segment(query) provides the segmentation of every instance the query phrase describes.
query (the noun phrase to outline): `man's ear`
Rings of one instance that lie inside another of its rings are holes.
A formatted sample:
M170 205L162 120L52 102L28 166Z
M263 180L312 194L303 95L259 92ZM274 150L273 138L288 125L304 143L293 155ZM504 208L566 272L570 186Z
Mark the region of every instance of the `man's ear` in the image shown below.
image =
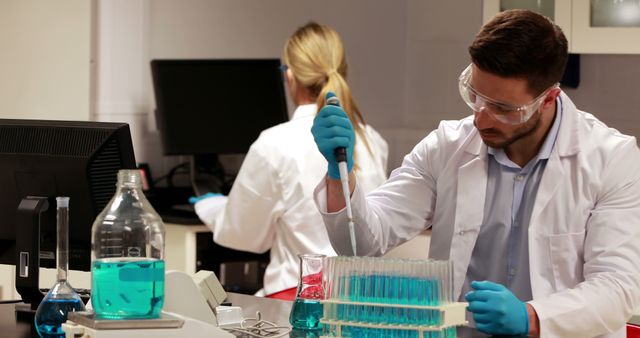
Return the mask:
M561 89L559 87L555 87L548 92L541 106L542 110L549 108L555 101L560 94L561 93Z

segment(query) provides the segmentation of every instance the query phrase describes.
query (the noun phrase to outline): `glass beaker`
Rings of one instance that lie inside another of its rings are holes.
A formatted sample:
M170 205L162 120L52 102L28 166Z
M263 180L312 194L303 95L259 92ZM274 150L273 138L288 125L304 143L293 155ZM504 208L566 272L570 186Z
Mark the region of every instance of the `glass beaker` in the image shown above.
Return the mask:
M299 254L300 269L299 267L300 277L296 295L291 311L289 320L294 329L305 330L312 330L321 329L322 327L319 321L323 314L323 308L320 301L324 299L325 295L323 284L323 262L326 256L321 254Z
M143 194L139 170L119 170L118 175L117 189L113 198L96 219L92 228L92 294L91 301L97 317L103 319L146 319L159 317L164 301L164 282L165 276L164 247L165 227L160 217Z
M57 277L54 285L42 300L37 309L34 321L36 329L39 335L44 338L65 337L65 333L62 331L61 324L66 322L68 313L75 311L85 311L85 306L81 299L69 283L67 279L68 267L68 233L69 211L69 197L57 197L56 221L57 225L57 245L56 249L57 269Z

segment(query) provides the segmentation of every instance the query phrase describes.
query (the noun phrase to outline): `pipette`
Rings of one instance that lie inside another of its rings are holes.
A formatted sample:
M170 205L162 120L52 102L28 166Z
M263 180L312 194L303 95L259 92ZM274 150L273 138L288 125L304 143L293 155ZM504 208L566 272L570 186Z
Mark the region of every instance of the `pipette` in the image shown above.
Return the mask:
M350 193L346 149L343 147L339 147L334 150L334 154L338 163L340 179L347 212L348 224L353 255L356 256L356 249L355 226L353 220L350 198ZM327 105L340 106L339 99L332 93L327 93Z

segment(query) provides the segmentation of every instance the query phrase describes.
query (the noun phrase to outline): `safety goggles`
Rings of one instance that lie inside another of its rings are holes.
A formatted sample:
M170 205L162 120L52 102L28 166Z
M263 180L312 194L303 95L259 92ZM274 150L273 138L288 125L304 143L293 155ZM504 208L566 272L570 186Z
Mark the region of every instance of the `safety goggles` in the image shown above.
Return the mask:
M496 101L479 93L471 86L469 82L472 72L471 63L461 74L459 78L459 88L460 94L465 103L475 112L482 112L487 113L497 120L503 123L515 125L523 123L529 120L533 114L540 106L551 89L556 88L559 84L555 84L546 90L541 94L530 102L521 106L515 106Z

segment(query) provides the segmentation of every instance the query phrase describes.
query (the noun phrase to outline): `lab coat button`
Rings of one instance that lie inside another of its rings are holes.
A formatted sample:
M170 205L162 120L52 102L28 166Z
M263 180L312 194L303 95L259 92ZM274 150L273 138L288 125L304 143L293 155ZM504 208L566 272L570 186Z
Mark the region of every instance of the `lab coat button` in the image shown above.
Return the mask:
M511 268L509 271L509 274L513 276L514 275L516 274L517 270L515 268Z
M515 180L518 181L522 181L524 179L524 175L517 175L516 177L515 175Z
M460 230L458 233L458 235L462 236L463 234L464 236L465 231L464 230Z

